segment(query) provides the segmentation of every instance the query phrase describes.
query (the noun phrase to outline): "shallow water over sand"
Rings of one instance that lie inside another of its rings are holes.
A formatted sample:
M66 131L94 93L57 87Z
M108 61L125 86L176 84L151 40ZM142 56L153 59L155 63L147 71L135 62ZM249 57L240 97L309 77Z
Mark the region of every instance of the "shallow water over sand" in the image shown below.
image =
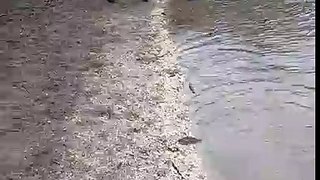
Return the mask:
M170 18L171 32L179 47L180 53L179 61L186 71L187 79L195 89L196 95L193 95L191 117L194 123L196 134L204 140L199 151L203 152L205 166L213 178L217 173L220 179L235 180L308 180L315 179L315 42L315 8L313 3L297 3L278 1L217 1L213 2L176 0L171 2L167 13Z

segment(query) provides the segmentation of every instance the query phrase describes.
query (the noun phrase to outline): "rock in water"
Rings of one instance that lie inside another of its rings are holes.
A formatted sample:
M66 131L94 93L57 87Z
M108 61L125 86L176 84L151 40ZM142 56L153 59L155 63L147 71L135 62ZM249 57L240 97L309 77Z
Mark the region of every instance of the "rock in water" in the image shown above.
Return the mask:
M202 141L203 140L199 139L193 137L187 136L188 137L184 137L178 140L178 143L182 145L187 145L194 144L198 143Z
M190 83L189 82L189 87L190 91L194 94L196 94L196 93L192 84Z

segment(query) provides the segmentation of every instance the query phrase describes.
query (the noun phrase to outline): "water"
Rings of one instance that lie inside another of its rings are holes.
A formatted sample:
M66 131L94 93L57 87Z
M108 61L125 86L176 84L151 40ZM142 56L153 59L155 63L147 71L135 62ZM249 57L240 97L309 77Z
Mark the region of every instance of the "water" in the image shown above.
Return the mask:
M211 1L200 0L194 1L176 0L171 2L167 13L169 17L171 34L179 46L179 62L185 69L187 76L187 81L191 82L197 94L192 97L191 114L196 134L203 139L200 149L203 155L204 163L212 179L239 180L310 180L315 179L315 8L314 4L280 0L262 1L255 0Z

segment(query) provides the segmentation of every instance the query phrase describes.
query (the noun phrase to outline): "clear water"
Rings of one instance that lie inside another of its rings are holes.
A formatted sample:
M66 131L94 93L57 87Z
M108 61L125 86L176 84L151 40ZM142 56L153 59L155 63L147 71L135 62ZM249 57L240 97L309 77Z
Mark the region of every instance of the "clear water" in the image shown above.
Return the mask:
M252 0L214 1L196 0L192 1L180 0L174 0L169 4L168 13L171 33L179 47L179 62L185 69L188 81L192 83L197 94L192 97L191 114L196 134L204 140L199 149L203 155L204 163L211 179L242 180L310 180L315 179L315 6L311 3L273 0L265 1Z

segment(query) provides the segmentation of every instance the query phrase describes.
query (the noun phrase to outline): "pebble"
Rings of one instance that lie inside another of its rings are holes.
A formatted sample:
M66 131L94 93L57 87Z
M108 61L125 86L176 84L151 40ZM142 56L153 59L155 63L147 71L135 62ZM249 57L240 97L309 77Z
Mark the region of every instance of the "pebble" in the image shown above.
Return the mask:
M185 145L194 144L198 143L202 141L203 140L199 139L193 137L187 136L188 137L184 137L178 140L178 143L182 145Z

